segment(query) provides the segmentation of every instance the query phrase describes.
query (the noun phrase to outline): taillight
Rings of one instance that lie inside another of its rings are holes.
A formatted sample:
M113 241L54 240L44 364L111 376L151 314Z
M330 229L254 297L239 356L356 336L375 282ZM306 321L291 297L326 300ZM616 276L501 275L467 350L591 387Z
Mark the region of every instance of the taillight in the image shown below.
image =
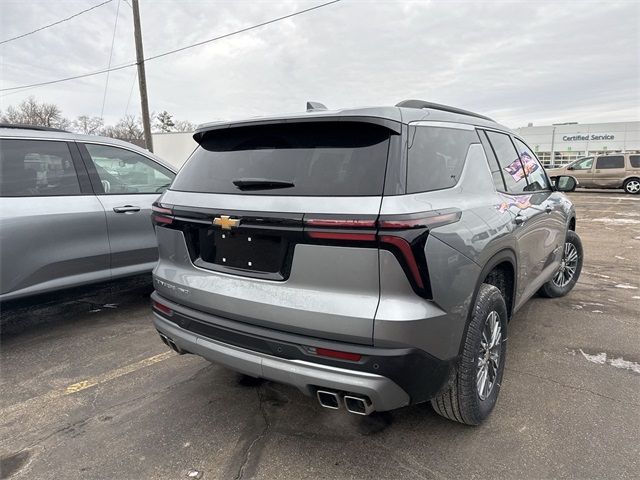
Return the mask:
M345 218L341 216L336 217L310 218L304 220L306 232L309 238L320 240L334 241L363 242L376 242L376 217L355 219L353 218Z
M406 265L409 269L412 278L419 289L424 289L424 283L417 263L415 253L414 255L410 242L401 237L390 235L383 235L379 237L381 243L391 245L396 247L406 263Z
M391 251L398 259L417 294L428 298L431 294L429 283L427 263L424 254L424 247L429 230L437 227L456 222L461 218L461 212L454 210L444 210L442 211L432 211L403 215L381 215L377 219L367 218L346 218L342 216L323 216L319 218L304 219L305 229L307 237L317 241L338 242L359 242L366 246L376 245L380 248Z
M164 206L157 204L152 204L152 220L155 224L160 225L167 225L173 223L173 210Z

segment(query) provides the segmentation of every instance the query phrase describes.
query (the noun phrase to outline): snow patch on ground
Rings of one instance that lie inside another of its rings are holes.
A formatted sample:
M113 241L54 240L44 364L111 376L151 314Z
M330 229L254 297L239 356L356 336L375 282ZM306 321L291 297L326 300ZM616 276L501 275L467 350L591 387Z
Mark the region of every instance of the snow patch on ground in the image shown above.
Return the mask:
M640 299L640 296L632 296L632 299Z
M586 360L592 363L603 365L608 364L616 368L624 369L625 370L629 370L635 373L640 374L640 364L626 360L621 357L615 358L607 358L607 354L603 352L596 354L589 354L585 353L581 348L580 351L581 353Z
M616 255L615 258L621 260L625 260L627 259L621 256Z
M584 219L587 221L596 222L613 225L623 225L636 224L640 224L640 220L635 219L623 218L595 218L593 219Z
M625 283L623 284L619 284L615 285L615 288L628 289L636 290L639 288Z

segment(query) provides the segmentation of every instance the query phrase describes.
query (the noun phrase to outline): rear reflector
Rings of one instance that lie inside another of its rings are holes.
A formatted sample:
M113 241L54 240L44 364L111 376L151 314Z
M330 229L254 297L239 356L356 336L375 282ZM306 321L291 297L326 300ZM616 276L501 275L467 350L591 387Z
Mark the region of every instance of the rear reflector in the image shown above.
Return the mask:
M329 349L323 348L316 348L315 350L317 355L321 356L346 360L357 362L361 359L361 355L359 354L347 352L337 351Z
M154 300L152 303L154 309L155 309L165 314L170 316L173 315L173 310L167 306L158 302Z

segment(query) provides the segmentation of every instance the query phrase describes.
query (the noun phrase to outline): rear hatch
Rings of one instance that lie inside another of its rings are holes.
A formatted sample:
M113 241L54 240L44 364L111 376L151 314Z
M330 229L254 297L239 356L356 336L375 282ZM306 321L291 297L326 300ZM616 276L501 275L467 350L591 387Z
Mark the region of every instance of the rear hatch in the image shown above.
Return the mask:
M369 122L341 121L264 124L211 130L197 136L200 145L157 204L155 218L160 249L160 261L154 272L155 286L160 294L178 303L217 315L256 325L323 338L367 344L372 343L373 325L379 298L379 259L376 244L376 220L380 210L391 135L398 134L384 126Z

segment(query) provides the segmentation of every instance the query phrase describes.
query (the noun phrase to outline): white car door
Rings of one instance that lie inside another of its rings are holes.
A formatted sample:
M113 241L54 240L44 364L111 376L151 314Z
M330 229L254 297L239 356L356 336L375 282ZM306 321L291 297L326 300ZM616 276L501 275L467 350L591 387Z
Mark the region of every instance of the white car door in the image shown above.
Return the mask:
M151 205L173 181L175 173L151 158L124 147L85 142L80 145L97 197L105 209L110 247L110 262L112 277L117 277L151 271L158 257L155 231L151 221Z

